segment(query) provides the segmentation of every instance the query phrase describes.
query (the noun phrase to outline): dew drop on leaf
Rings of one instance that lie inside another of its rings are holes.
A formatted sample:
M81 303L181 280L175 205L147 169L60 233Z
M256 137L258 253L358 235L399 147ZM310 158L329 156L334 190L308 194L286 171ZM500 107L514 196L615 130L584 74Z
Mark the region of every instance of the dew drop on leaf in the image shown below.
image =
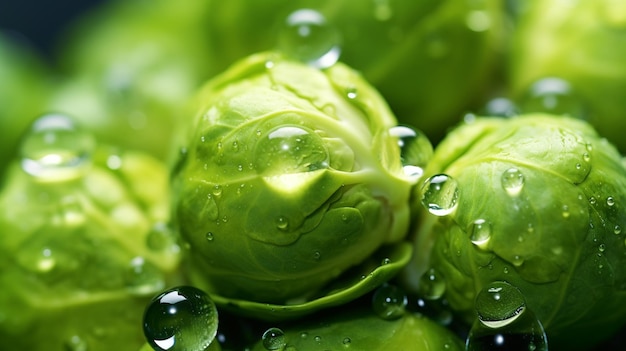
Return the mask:
M264 348L269 351L282 350L287 344L285 335L283 331L278 328L273 327L268 329L263 333L262 338L262 343Z
M501 179L501 183L504 190L511 196L517 196L522 190L524 186L525 180L524 175L516 168L509 168L502 174Z
M433 154L433 148L431 143L424 133L414 128L407 126L396 126L389 129L389 136L397 139L397 143L400 150L400 155L403 168L406 176L410 179L415 179L420 178L423 174L423 170L430 160Z
M327 68L335 64L339 59L341 51L340 40L340 33L334 26L327 22L326 18L318 11L311 9L298 9L287 16L278 38L278 46L280 50L289 56L317 68Z
M384 284L376 289L372 298L372 306L374 313L384 320L392 320L397 319L403 316L405 312L408 303L408 299L402 288L392 284Z
M484 219L477 219L471 224L469 229L470 239L473 244L479 248L484 250L488 248L489 242L491 238L491 224Z
M95 147L95 139L90 133L80 130L70 118L64 115L56 114L49 114L41 117L33 122L30 129L21 141L20 148L21 166L25 172L43 181L61 181L78 177L91 165L91 157Z
M445 216L451 214L456 208L458 204L458 185L455 179L445 174L437 174L427 179L422 188L422 203L427 210L432 214L438 216Z
M206 293L199 289L189 286L181 286L170 289L155 297L147 307L144 314L143 325L144 335L154 350L185 351L204 351L213 341L217 335L218 317L215 305Z
M425 299L432 300L440 299L445 292L446 288L446 283L444 279L440 273L436 269L432 268L425 272L422 276L420 280L419 291L420 296L424 297Z

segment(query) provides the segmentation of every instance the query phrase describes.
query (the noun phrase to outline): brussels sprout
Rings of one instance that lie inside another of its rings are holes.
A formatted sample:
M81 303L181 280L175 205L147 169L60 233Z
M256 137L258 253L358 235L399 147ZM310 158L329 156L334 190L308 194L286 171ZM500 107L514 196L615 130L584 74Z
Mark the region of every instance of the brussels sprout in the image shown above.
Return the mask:
M516 26L511 39L511 49L508 72L512 94L521 104L524 112L562 112L586 118L599 132L617 146L622 153L626 151L626 145L620 128L615 128L623 121L623 112L626 108L626 67L624 63L626 56L626 8L623 2L610 0L588 1L548 0L534 0L518 3L515 19ZM555 79L562 80L555 87Z
M14 38L0 31L0 83L0 131L0 171L1 173L13 157L16 151L19 136L26 130L30 122L43 112L44 103L49 86L46 68L38 56L25 45Z
M316 321L305 321L284 326L280 325L267 329L252 348L253 351L282 350L314 351L319 350L338 350L345 349L363 351L396 350L417 351L464 350L463 344L459 338L449 330L421 315L408 312L399 318L391 320L381 318L369 309L365 308L344 308L340 312L334 311L332 316L324 315Z
M544 114L531 114L509 119L479 118L458 127L438 146L425 174L428 178L416 193L416 198L428 209L417 228L415 261L410 264L410 288L420 291L419 277L428 269L435 269L445 281L444 299L470 323L477 317L474 307L476 295L488 285L498 281L506 282L519 289L525 298L525 306L532 310L545 328L550 344L558 349L576 349L586 347L614 333L626 320L626 246L622 229L626 222L626 213L623 207L626 203L626 170L619 153L585 121Z
M188 99L208 76L208 69L211 65L201 25L204 21L204 1L186 0L184 4L165 1L138 2L114 1L106 3L71 26L61 37L65 44L59 48L59 60L64 75L61 84L47 106L50 110L72 115L104 142L139 150L144 150L161 159L168 159L172 133Z
M176 221L189 250L190 263L188 267L193 284L213 294L228 298L283 305L304 303L316 297L322 287L371 255L383 245L401 242L405 236L409 222L409 191L419 175L412 172L414 165L402 164L396 120L376 91L354 71L339 63L323 71L269 52L248 57L208 83L199 95L197 113L183 142L181 160L173 172ZM411 145L422 145L412 138ZM417 150L428 155L427 148Z
M481 98L497 65L495 59L498 55L501 24L500 1L487 0L409 1L400 0L366 1L357 0L293 1L284 0L260 1L211 1L207 22L209 26L210 44L216 58L214 69L217 73L236 60L255 52L278 48L287 54L306 61L317 60L322 65L337 59L360 71L367 80L381 92L400 121L421 128L434 142L440 138L451 124L456 123L464 112Z
M97 144L91 135L82 131L67 117L60 115L47 115L36 120L21 142L20 155L11 165L0 193L0 294L0 339L15 350L86 350L137 349L144 341L140 325L143 307L153 295L175 280L173 275L178 265L180 249L173 231L168 228L169 202L168 176L165 165L146 154L127 150L119 151Z

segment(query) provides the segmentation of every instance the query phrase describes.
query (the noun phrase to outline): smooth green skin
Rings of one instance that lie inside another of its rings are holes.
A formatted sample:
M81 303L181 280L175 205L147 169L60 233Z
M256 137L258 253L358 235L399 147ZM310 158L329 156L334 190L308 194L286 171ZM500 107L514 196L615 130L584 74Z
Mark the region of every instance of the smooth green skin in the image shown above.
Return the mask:
M104 147L93 155L93 165L76 177L60 181L44 180L25 174L17 162L12 164L0 194L0 284L3 288L0 294L0 338L15 350L64 350L85 347L89 350L138 349L144 341L141 323L144 308L151 298L169 284L174 284L176 278L173 274L178 266L180 250L175 242L166 242L162 250L152 250L146 243L155 238L148 236L154 225L167 222L169 215L169 193L166 167L159 161L143 153L127 151L113 153ZM105 165L111 154L119 155L121 162L119 169L112 170ZM143 258L144 265L132 266L139 259Z
M475 122L459 125L437 148L424 176L445 173L458 181L458 207L452 215L437 217L423 212L416 234L416 256L407 275L416 280L429 267L437 269L446 281L445 297L453 308L470 324L475 319L474 298L482 288L494 281L506 281L518 288L526 298L527 306L536 313L546 330L551 349L582 349L611 335L626 322L626 246L623 232L614 232L626 223L626 173L620 153L583 121L543 114L533 114L510 119L478 118ZM502 173L514 166L524 175L525 183L519 196L511 196L504 190L501 180ZM474 245L470 239L472 224L476 219L485 219L491 226L491 238L485 249ZM421 194L416 192L416 207L420 207ZM411 288L419 290L417 281L407 283ZM606 201L610 196L615 201L611 207Z
M170 143L178 120L182 118L187 101L208 77L211 63L202 26L205 18L203 1L188 0L176 4L167 1L145 2L111 1L83 16L62 34L58 51L61 81L47 105L48 109L71 115L98 137L102 141L131 149L144 150L163 160L170 160Z
M385 320L377 316L369 309L361 307L354 309L345 308L340 311L334 311L329 315L324 315L313 321L303 321L295 324L277 325L285 334L286 347L281 350L288 351L344 350L372 351L393 350L420 351L437 351L444 350L459 351L464 350L464 344L454 333L420 314L406 313L403 317L393 320ZM252 347L252 351L266 351L261 340Z
M402 170L397 139L390 137L387 131L397 123L387 106L375 90L354 71L341 63L322 71L268 52L247 57L209 83L198 96L198 109L182 148L186 151L173 173L176 220L183 238L189 243L190 271L196 285L208 292L229 298L276 304L296 304L305 302L316 295L321 288L351 267L360 263L384 244L396 243L404 239L410 219L408 201L413 180L407 178ZM281 127L300 128L310 131L299 145L294 137L287 150L267 148L271 134ZM328 152L327 167L316 160ZM285 219L286 228L280 228L280 218ZM346 96L355 91L358 97L351 99Z
M29 123L44 112L43 108L50 84L48 83L49 73L37 54L28 47L5 34L0 31L0 83L0 144L0 173L2 173L10 161L14 157L19 139L26 129Z
M626 56L626 6L623 2L611 0L587 1L572 2L567 0L534 0L521 3L516 18L516 25L511 41L508 69L509 82L512 95L517 99L523 98L532 83L544 77L558 77L569 82L572 89L586 109L588 114L587 118L601 134L615 144L622 153L626 152L626 144L621 129L615 127L623 123L626 106L626 67L624 63Z
M236 60L255 52L277 48L282 23L290 12L303 8L315 9L324 15L330 25L340 31L341 61L362 72L365 78L383 94L400 122L415 126L425 132L433 142L438 141L452 124L458 122L462 114L481 100L493 75L499 50L501 27L501 2L491 0L475 2L460 0L437 1L433 0L417 1L392 0L384 1L367 1L355 0L297 1L279 0L263 1L235 0L235 1L211 1L207 21L212 49L215 54L215 72L219 72ZM486 31L472 31L467 27L472 14L486 17L490 24Z

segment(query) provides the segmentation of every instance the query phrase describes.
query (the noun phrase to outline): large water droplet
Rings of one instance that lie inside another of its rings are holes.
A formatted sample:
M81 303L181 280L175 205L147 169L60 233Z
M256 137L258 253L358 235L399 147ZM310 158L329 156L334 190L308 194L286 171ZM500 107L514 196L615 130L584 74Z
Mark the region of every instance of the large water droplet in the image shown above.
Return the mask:
M392 128L388 131L391 137L397 138L397 142L400 149L400 155L405 175L410 178L420 178L423 174L423 170L430 160L433 154L433 148L431 143L424 133L414 128L407 126L397 126Z
M288 55L317 68L327 68L335 64L338 60L341 52L340 45L340 35L338 30L328 23L326 19L320 12L310 9L300 9L291 13L287 18L279 36L279 49Z
M479 248L485 250L489 248L489 242L491 238L491 224L483 219L477 219L471 224L469 229L470 237L471 242Z
M501 179L501 183L503 188L509 195L513 196L517 196L522 191L525 181L524 175L516 168L509 168L502 174Z
M266 175L274 175L289 174L314 171L321 169L325 169L329 167L329 154L325 144L321 137L315 133L309 130L299 126L282 126L271 131L258 141L255 151L255 158L257 161L259 171Z
M216 307L207 294L197 288L186 286L182 286L167 290L152 300L145 312L143 322L143 329L146 338L154 350L185 351L204 351L213 341L217 333L218 319Z
M445 292L446 288L446 283L441 274L435 269L431 268L425 272L422 276L420 280L419 291L420 296L426 299L433 300L441 298Z
M377 288L372 297L372 306L375 313L380 317L386 320L390 320L397 319L403 316L405 312L408 303L408 299L404 291L398 286L390 284L385 284Z
M445 216L453 212L456 208L458 204L458 185L455 179L445 174L438 174L427 179L422 188L422 203L430 213L439 216Z
M476 298L476 307L479 318L473 325L469 333L466 343L466 351L515 350L525 350L544 351L548 350L546 334L542 325L533 312L527 309L524 297L518 289L505 282L494 282L482 290Z
M283 331L278 328L273 327L268 329L263 333L262 338L262 343L265 349L269 351L282 350L287 344L285 335Z
M51 114L40 117L32 124L30 129L21 142L20 149L21 165L24 171L44 181L59 181L76 178L82 175L84 170L91 164L91 156L95 148L95 140L92 135L79 129L70 118L64 115Z

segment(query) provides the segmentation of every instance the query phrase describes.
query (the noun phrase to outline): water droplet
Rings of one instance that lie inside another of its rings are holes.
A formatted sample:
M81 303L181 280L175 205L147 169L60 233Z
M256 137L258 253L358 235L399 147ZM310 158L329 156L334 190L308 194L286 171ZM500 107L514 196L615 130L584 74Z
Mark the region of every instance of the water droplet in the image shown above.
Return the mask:
M206 239L209 243L210 242L214 241L214 234L211 232L207 232L206 235Z
M414 128L407 126L394 126L389 131L389 135L394 138L397 138L397 142L400 149L400 155L405 175L411 179L415 179L421 177L424 169L432 157L433 153L433 148L431 143L424 133Z
M597 202L596 198L593 196L592 195L589 199L590 206L591 205L595 205Z
M153 299L145 311L143 322L144 335L154 350L185 351L204 351L213 341L217 333L218 319L216 307L206 293L196 288L187 286L182 286L167 290Z
M403 316L405 312L408 303L408 299L404 291L396 285L388 284L384 284L376 289L372 298L372 306L375 313L381 318L388 320L392 320L397 319Z
M351 338L347 337L345 337L342 341L343 345L346 346L350 346L351 342L352 342Z
M356 88L351 87L351 88L346 89L346 95L348 99L353 100L357 98L358 96L358 92Z
M268 132L265 137L260 139L255 150L255 160L257 160L257 169L265 175L276 175L291 174L305 172L309 172L321 169L325 169L329 167L329 154L325 144L321 137L314 132L299 126L281 126Z
M525 181L523 173L516 168L509 168L502 174L501 181L502 186L505 191L511 196L515 196L519 195L523 188Z
M512 100L502 97L497 97L488 101L484 106L482 115L488 116L501 117L511 117L519 115L519 111L517 107Z
M532 311L527 308L524 297L517 288L505 282L494 282L481 290L476 299L476 308L479 318L473 325L468 335L466 346L466 351L503 350L527 350L548 351L546 334L543 327Z
M419 295L426 299L431 300L435 300L441 298L445 292L446 288L446 283L441 274L435 269L431 268L425 272L422 276L420 280L419 291Z
M422 203L428 210L432 214L438 216L445 216L451 214L456 208L458 204L458 185L455 179L445 174L438 174L427 179L422 188Z
M565 218L565 219L570 217L570 215L569 206L565 205L563 205L562 208L562 217Z
M606 245L604 244L600 244L598 247L598 251L602 253L603 252L606 250Z
M286 54L312 66L319 68L327 68L335 64L338 60L341 52L340 43L340 34L338 30L327 22L326 18L319 12L311 9L300 9L291 13L286 19L285 24L280 33L279 38L279 49Z
M263 333L262 338L262 343L265 349L270 351L275 350L282 350L286 345L286 338L284 332L278 328L273 327L268 329Z
M276 227L280 230L288 230L289 226L289 219L283 216L279 216L276 220Z
M483 219L476 219L471 225L469 229L470 237L471 242L479 248L484 250L488 249L490 238L491 240L491 224Z
M219 198L222 194L223 190L221 185L216 185L218 184L214 185L213 190L212 188L212 193L214 196Z
M607 196L606 202L609 207L611 207L615 205L615 201L613 197L609 196L608 198Z
M476 298L475 305L480 322L484 325L490 328L501 328L513 322L523 314L526 308L525 298L519 290L513 286L505 282L494 282L489 285L480 291Z
M321 258L321 253L319 251L315 251L313 254L313 257L315 261L319 261Z
M621 226L617 225L615 225L614 228L614 234L619 235L622 231Z
M554 77L550 77L539 80L532 84L528 92L521 102L520 105L521 110L526 113L535 112L545 112L554 114L567 115L575 118L586 119L587 115L586 108L568 82L562 79Z
M20 146L21 166L25 172L41 180L50 181L60 181L79 177L91 164L91 156L95 148L95 140L92 135L79 129L69 117L56 114L49 114L41 117L33 122L30 129L21 142Z
M383 260L382 258L381 265L382 266L387 265L391 263L391 259L389 258L384 258Z

